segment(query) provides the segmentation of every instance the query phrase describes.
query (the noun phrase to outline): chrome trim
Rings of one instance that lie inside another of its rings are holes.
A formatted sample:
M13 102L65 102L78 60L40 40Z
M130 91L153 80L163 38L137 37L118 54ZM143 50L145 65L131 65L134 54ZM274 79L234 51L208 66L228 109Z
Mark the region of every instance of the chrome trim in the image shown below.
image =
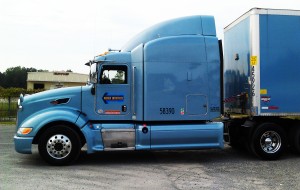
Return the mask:
M136 67L134 65L132 68L132 119L136 119L136 115L135 102L135 71Z
M135 133L135 129L133 128L125 128L127 129L121 128L117 128L119 129L102 129L101 132L104 148L104 150L112 150L110 149L117 150L127 150L135 147L135 138L136 140Z
M267 131L261 136L260 141L260 145L263 151L269 154L272 154L278 152L278 150L280 150L282 143L280 135L277 132L273 131Z
M105 148L102 150L107 151L126 151L131 150L129 151L135 150L135 147L128 147L126 148Z
M21 101L22 100L18 99L18 108L21 109L24 107L21 105Z
M46 147L48 154L55 159L62 159L68 156L70 153L72 149L72 144L70 139L66 136L61 134L56 134L58 135L54 135L50 138L48 140Z
M261 113L257 116L300 116L300 113Z
M24 100L24 96L21 92L19 99L18 100L18 108L21 109L23 108L22 103Z
M135 129L133 128L127 128L125 129L103 129L100 131L104 133L105 132L135 132Z
M252 66L251 65L250 60L247 61L249 61L250 69L251 88L253 88L254 94L253 96L252 94L252 89L250 90L251 92L250 97L252 100L252 105L250 105L250 107L255 108L259 108L256 113L253 114L255 115L259 115L260 113L260 86L260 26L259 15L255 14L250 16L250 49L250 59L252 55L253 56L257 56L257 61L256 65Z

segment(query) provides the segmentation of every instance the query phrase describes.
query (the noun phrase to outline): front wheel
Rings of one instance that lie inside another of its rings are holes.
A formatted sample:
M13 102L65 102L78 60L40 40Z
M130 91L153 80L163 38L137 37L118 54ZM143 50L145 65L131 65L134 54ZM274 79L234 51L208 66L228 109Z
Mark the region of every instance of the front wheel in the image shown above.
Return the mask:
M66 165L71 163L75 161L78 157L80 153L81 147L81 142L79 137L77 133L71 128L63 125L59 125L50 128L45 131L42 135L38 144L38 146L39 152L42 158L47 162L52 165Z
M251 150L258 156L263 159L268 160L275 160L279 158L281 156L285 149L286 145L286 138L285 131L279 126L275 124L269 123L264 123L260 125L259 125L255 131L254 131L251 142Z

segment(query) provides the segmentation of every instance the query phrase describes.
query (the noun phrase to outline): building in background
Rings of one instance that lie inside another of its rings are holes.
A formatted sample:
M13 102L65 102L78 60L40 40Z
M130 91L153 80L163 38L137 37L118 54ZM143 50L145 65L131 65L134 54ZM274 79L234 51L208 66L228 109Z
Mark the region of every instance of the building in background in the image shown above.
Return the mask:
M27 81L27 89L44 89L46 90L60 88L64 87L81 86L86 84L88 80L88 76L89 75L70 72L28 72Z

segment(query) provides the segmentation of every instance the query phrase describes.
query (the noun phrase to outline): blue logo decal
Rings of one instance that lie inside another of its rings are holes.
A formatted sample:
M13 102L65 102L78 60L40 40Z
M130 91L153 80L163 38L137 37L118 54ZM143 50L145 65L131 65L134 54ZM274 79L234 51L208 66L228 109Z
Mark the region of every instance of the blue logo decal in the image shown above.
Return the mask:
M124 95L112 95L106 92L103 96L102 99L105 104L107 104L115 102L123 102L124 100Z

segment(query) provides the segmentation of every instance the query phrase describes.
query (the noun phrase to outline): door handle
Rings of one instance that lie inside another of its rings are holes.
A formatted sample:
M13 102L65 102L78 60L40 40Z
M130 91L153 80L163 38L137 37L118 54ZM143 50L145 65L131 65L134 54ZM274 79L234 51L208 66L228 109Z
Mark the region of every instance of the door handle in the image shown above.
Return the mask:
M126 112L127 110L127 106L126 105L122 105L122 112Z

